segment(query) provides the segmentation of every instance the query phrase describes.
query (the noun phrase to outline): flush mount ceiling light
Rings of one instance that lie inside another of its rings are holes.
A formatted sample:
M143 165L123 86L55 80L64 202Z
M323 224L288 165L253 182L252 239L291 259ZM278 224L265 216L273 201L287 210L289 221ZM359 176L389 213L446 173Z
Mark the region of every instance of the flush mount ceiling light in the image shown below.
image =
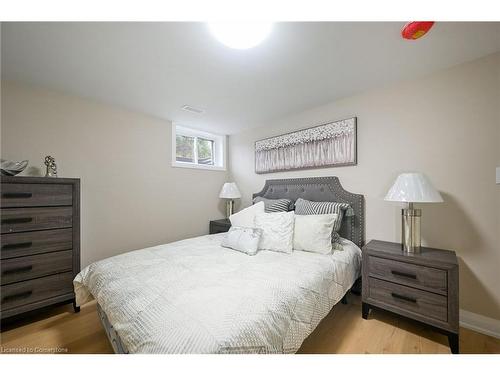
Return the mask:
M243 22L221 22L219 23L208 23L208 27L213 36L222 43L230 48L239 49L248 49L256 46L262 42L270 33L272 29L272 23L258 22L251 22L247 23Z

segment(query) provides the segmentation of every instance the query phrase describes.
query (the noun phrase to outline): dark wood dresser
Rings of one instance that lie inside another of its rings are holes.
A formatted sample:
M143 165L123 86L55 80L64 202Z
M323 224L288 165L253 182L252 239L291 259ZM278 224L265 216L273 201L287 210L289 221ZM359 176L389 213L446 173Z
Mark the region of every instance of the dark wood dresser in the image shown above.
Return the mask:
M209 234L214 234L226 232L230 229L231 225L231 223L229 219L221 219L219 220L214 220L210 221L209 226Z
M72 302L76 313L80 308L76 306L72 280L80 270L80 179L29 177L9 177L1 176L1 251L1 292L0 315L2 320L13 316L57 303Z
M363 247L362 278L362 317L367 319L370 308L374 307L384 309L429 325L447 335L452 353L459 353L459 298L458 263L456 255L453 251L422 247L420 253L411 254L403 252L399 243L372 240Z

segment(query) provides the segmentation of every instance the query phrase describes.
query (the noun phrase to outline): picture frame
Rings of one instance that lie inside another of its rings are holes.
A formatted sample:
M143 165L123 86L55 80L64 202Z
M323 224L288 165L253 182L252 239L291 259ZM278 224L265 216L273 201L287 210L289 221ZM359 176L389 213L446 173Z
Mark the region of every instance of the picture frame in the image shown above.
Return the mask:
M255 141L255 173L260 174L294 170L350 166L357 166L357 116L345 119L333 121L319 125Z

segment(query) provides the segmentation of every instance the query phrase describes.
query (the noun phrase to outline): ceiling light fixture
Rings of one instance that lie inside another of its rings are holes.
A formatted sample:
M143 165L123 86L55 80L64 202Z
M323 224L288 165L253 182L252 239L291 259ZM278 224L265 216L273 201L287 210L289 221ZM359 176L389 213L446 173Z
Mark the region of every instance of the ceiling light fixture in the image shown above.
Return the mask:
M213 36L222 43L230 48L239 49L248 49L256 46L266 39L272 29L272 23L258 22L251 22L247 23L243 22L223 22L219 23L208 23L208 27Z

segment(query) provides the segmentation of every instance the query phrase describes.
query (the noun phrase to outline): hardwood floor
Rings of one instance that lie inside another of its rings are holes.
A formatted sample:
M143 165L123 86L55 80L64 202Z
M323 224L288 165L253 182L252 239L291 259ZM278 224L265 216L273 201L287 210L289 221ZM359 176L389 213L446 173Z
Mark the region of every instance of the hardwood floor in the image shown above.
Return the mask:
M3 353L10 353L13 347L19 349L30 348L34 353L43 350L52 350L56 353L113 353L113 349L109 343L105 332L98 317L95 302L91 302L81 307L80 313L74 313L71 304L58 307L45 311L36 318L27 318L8 325L3 325L0 340L0 346ZM58 352L58 348L63 349Z
M373 310L368 320L363 320L361 316L360 297L349 295L349 302L346 306L339 303L302 345L299 353L450 353L446 337L431 330L417 323L401 318L389 313ZM95 301L82 307L80 313L74 314L70 305L62 306L39 314L37 318L30 318L2 327L0 340L1 352L18 351L76 353L109 353L113 352L97 315ZM500 340L462 328L460 337L461 353L500 353Z
M403 353L407 354L420 353L433 354L450 353L447 337L434 331L427 327L415 322L384 311L372 310L367 321L361 318L361 297L349 295L347 305L338 304L304 342L299 353L341 353L346 354L359 353L382 354L386 353L396 354ZM460 353L500 353L500 340L460 327Z

